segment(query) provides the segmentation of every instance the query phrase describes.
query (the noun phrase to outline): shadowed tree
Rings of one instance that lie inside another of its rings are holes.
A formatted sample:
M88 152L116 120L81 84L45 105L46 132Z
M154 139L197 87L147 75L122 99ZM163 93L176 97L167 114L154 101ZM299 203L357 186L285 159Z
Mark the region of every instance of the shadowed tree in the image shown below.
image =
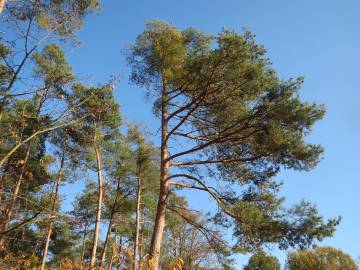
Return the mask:
M265 49L255 43L254 36L248 32L241 34L226 30L215 36L206 35L192 28L182 31L161 21L154 21L147 24L144 32L139 35L128 57L128 61L132 68L131 81L148 89L148 95L154 99L154 113L161 121L161 152L160 189L156 216L150 251L150 264L152 269L158 269L161 244L166 223L166 211L170 190L175 187L194 189L206 192L217 203L219 210L216 221L225 225L230 217L233 221L235 234L238 239L237 248L249 250L267 242L277 242L283 246L306 245L316 239L331 235L338 220L331 220L326 225L314 210L307 211L307 204L302 204L303 210L295 213L294 220L288 219L287 214L282 213L281 200L276 198L278 186L273 179L281 168L301 170L309 170L316 165L323 150L321 146L306 143L304 139L315 122L324 116L324 106L302 102L298 94L303 79L280 80L265 55ZM219 187L213 187L215 178Z

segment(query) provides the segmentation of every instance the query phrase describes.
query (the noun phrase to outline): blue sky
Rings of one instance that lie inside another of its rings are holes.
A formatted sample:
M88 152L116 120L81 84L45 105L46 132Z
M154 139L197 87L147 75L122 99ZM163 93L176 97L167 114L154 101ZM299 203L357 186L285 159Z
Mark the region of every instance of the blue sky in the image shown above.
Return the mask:
M304 198L316 204L325 217L342 215L342 221L334 237L322 243L340 248L355 257L360 256L360 194L360 160L359 156L360 148L360 100L359 86L360 72L360 1L356 0L304 0L300 1L278 0L226 0L220 1L210 0L183 1L156 0L150 1L130 0L114 1L104 0L101 12L97 15L87 18L84 27L79 34L82 45L67 52L75 71L80 77L92 82L105 82L114 74L119 75L121 79L117 89L117 98L122 108L123 115L128 119L144 123L155 133L159 124L151 112L151 104L145 100L144 90L128 84L129 71L122 52L133 43L137 35L143 31L145 21L153 19L165 20L181 28L192 26L209 33L217 33L224 27L238 31L244 27L248 28L256 35L258 43L262 44L268 49L268 55L281 78L305 76L305 83L301 93L304 100L326 104L327 112L325 119L318 123L309 137L309 141L323 144L326 150L323 161L317 168L310 172L296 173L292 171L283 172L278 178L286 181L282 193L287 199L287 204L291 205ZM274 251L281 259L285 254ZM200 203L192 197L191 203ZM240 257L239 265L245 260Z

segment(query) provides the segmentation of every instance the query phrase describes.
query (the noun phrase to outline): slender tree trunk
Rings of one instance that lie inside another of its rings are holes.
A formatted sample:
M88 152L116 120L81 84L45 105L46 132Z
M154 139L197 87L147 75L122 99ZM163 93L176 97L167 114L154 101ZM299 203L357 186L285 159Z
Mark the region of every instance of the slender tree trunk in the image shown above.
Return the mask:
M14 206L20 191L20 186L21 186L27 163L30 154L31 144L32 146L32 141L30 141L27 146L26 153L21 170L21 171L16 182L16 185L12 195L10 203L7 206L4 212L5 212L4 216L1 220L0 228L0 232L2 232L6 231L12 215L13 208ZM5 239L3 235L4 234L0 234L0 250L4 250Z
M158 270L159 266L159 260L161 249L162 240L166 223L165 218L166 212L167 200L169 193L169 186L167 181L169 168L168 153L168 148L167 137L168 133L167 104L166 104L168 97L166 86L166 82L163 82L162 105L161 135L161 157L160 180L160 189L158 201L156 217L152 237L149 255L149 262L150 270Z
M81 262L85 261L84 260L85 253L86 243L86 239L88 224L86 223L84 227L83 241L82 246L81 258Z
M140 233L139 246L139 264L140 270L142 267L143 252L143 248L144 232L145 216L144 212L142 211L141 215L142 219L141 224L142 224Z
M119 241L118 256L118 262L117 269L119 270L121 269L122 261L121 255L122 253L122 245L123 243L122 238L121 236Z
M105 241L104 244L103 250L102 250L100 266L103 266L106 256L106 250L108 241L110 236L113 223L118 199L120 187L120 180L118 180L116 190L116 194L114 202L111 208L110 217L108 228Z
M139 242L140 222L140 218L141 218L140 214L141 194L141 184L142 186L141 179L141 168L139 168L137 188L137 192L136 211L136 219L135 232L134 251L134 257L133 270L137 270L139 267Z
M44 249L42 259L40 270L44 270L45 268L46 260L49 246L50 242L50 238L52 233L53 225L53 215L55 214L56 204L57 204L59 188L63 170L64 166L64 156L63 154L61 161L60 169L59 170L57 174L57 177L55 185L55 189L53 193L52 204L50 222L48 228L46 240Z
M102 164L101 155L99 150L97 146L95 146L95 150L97 163L98 185L98 202L96 214L95 230L94 233L93 244L91 258L90 264L90 268L94 268L96 260L96 253L98 244L101 216L101 212L103 196L103 185L102 168Z
M104 243L104 244L101 256L100 267L104 265L106 256L106 250L107 246L110 236L113 223L113 221L114 213L111 213L110 219L109 221L108 228L106 236Z
M112 266L114 258L114 253L112 250L111 258L108 266L108 270L112 270Z

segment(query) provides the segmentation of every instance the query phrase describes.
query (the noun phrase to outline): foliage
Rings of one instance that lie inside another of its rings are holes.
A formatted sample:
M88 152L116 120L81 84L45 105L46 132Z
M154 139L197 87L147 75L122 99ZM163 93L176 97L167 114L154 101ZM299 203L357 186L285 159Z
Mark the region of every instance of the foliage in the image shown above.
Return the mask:
M291 270L320 270L324 269L329 270L358 270L359 268L352 258L347 254L340 250L330 247L319 247L312 250L301 250L294 252L289 252L286 265L286 269Z
M282 250L291 247L307 247L319 240L331 236L339 222L338 217L325 222L314 206L306 202L302 202L290 209L285 209L283 205L284 199L278 196L281 185L274 179L281 169L309 170L315 167L321 158L323 150L322 146L306 142L305 138L309 133L313 125L324 116L325 111L324 106L302 101L299 94L304 78L284 80L279 78L266 55L266 51L263 46L257 44L253 35L247 31L241 34L225 29L217 35L209 35L192 28L181 30L162 21L151 21L146 24L144 32L139 35L128 56L128 62L133 70L130 77L133 83L146 88L148 94L153 100L154 114L161 120L161 163L160 192L157 210L156 224L154 225L151 257L159 257L161 243L166 217L165 209L169 204L170 194L173 190L184 189L206 192L218 207L218 212L214 213L211 220L217 224L232 229L237 240L233 250L242 252L255 250L267 243L276 243Z
M244 270L280 270L281 268L280 264L277 258L276 257L267 255L264 251L259 251L253 255L249 260L247 264L244 268Z

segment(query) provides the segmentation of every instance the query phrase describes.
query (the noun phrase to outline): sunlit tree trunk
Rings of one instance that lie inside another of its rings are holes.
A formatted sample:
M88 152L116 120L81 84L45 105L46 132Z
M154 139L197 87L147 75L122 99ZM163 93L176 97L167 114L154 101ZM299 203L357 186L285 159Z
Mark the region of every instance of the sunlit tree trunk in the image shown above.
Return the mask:
M99 239L99 235L101 216L101 212L103 196L103 185L102 166L101 155L99 150L97 146L95 146L96 159L97 163L98 184L98 202L96 214L95 228L94 233L92 252L91 257L90 264L90 268L94 268L96 260L96 253Z
M109 222L107 231L101 256L100 265L99 265L100 267L104 265L106 257L106 250L109 240L112 228L114 215L113 211L112 211Z
M161 157L160 180L160 190L159 195L156 215L153 233L151 243L149 255L149 265L151 270L158 270L159 264L159 260L162 240L166 223L165 219L167 199L169 194L169 186L167 181L169 168L168 153L168 145L167 141L168 131L167 106L167 102L168 96L167 92L166 83L163 81L162 104L161 131Z
M53 193L52 204L50 221L48 229L47 234L42 260L40 270L44 270L45 268L46 260L52 232L53 226L53 216L55 213L56 206L58 198L58 195L61 177L64 166L64 157L63 155L61 162L60 168L57 177L55 185L55 189Z
M106 250L108 242L110 237L115 215L118 199L120 187L120 179L117 183L115 199L111 208L110 216L109 219L109 223L107 232L103 248L101 256L100 267L104 265L105 260L106 256Z
M136 209L136 220L134 248L134 259L133 270L137 270L139 267L139 240L140 224L140 220L141 216L140 215L141 195L141 168L139 168L137 188L137 192Z
M142 268L143 251L144 230L145 218L145 215L143 211L142 211L141 215L142 219L141 224L142 224L140 233L139 246L139 266L141 270Z

